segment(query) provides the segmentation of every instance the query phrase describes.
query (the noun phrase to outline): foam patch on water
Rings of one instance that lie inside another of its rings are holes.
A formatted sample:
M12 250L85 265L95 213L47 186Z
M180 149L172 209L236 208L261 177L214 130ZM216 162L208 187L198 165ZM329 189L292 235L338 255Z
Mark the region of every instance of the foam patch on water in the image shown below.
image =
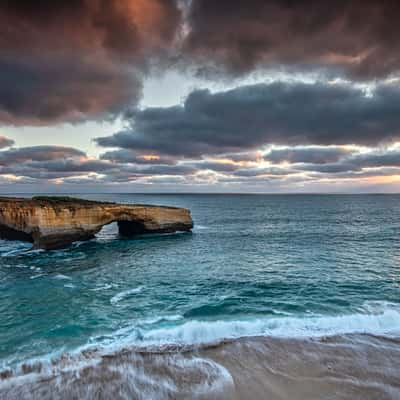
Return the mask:
M53 279L58 280L71 280L72 278L66 275L62 274L58 274L54 276Z
M62 285L66 288L72 289L76 287L75 285L71 283L67 283L67 284Z
M43 276L47 276L47 274L45 273L38 273L40 274L30 276L31 281L32 280L43 277Z
M91 288L88 290L93 291L95 291L93 292L108 290L114 287L116 287L119 285L111 284L103 284L105 285L94 287L96 288Z
M0 257L17 257L23 255L36 254L43 251L40 249L32 249L32 244L30 243L18 241L14 241L0 240Z
M207 226L195 224L192 230L193 231L195 231L206 230L210 228Z
M113 306L126 298L139 293L142 291L144 287L143 286L139 286L139 287L123 291L117 294L110 299L110 302Z

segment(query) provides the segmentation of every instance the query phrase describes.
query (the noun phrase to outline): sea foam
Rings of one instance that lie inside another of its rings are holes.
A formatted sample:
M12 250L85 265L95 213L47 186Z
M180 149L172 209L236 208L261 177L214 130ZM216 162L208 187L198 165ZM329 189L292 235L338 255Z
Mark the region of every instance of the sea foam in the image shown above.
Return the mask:
M126 298L131 296L132 295L140 293L143 290L143 286L139 286L139 287L132 289L128 289L130 290L123 291L117 294L110 299L110 303L114 305Z
M321 337L357 333L362 333L378 335L391 335L400 333L400 305L384 302L369 302L361 312L347 315L325 316L320 315L299 317L275 317L234 320L186 320L176 319L177 324L159 327L150 320L148 324L144 322L124 328L115 332L115 337L123 345L133 344L139 346L177 344L194 345L214 343L227 339L234 339L242 337L261 336L292 338ZM121 292L119 299L124 297Z

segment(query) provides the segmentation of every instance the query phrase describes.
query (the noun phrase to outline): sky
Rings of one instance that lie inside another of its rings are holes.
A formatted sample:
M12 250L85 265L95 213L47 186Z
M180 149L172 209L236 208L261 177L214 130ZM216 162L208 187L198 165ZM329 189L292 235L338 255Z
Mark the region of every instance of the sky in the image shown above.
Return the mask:
M66 0L2 0L0 4L0 193L182 192L261 193L380 193L400 191L400 51L398 42L400 9L397 1L359 0L319 1L315 0Z

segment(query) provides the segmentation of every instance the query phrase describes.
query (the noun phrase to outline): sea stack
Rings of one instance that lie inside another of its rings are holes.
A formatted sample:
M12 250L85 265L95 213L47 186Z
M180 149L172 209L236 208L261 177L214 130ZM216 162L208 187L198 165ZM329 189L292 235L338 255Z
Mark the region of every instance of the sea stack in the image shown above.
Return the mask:
M120 234L124 236L132 236L149 233L170 233L180 231L190 231L194 225L189 210L181 208L162 206L121 204L92 201L67 197L47 197L41 196L30 198L18 198L4 197L0 198L0 238L4 239L30 241L35 248L54 249L65 247L75 241L82 241L91 239L100 231L103 226L117 221Z

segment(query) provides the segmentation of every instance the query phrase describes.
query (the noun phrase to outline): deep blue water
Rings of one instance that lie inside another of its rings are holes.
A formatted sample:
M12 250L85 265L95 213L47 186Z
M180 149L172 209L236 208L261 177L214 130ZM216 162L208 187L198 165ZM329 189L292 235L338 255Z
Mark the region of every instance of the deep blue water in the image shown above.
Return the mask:
M64 250L52 251L31 251L28 243L0 241L0 366L12 365L28 359L45 357L91 345L99 346L179 342L192 343L246 335L306 336L353 332L362 332L398 334L400 330L400 196L394 195L89 195L81 195L86 198L119 202L173 205L190 208L195 224L193 233L149 236L130 240L119 240L115 225L109 225L92 241L76 244Z

